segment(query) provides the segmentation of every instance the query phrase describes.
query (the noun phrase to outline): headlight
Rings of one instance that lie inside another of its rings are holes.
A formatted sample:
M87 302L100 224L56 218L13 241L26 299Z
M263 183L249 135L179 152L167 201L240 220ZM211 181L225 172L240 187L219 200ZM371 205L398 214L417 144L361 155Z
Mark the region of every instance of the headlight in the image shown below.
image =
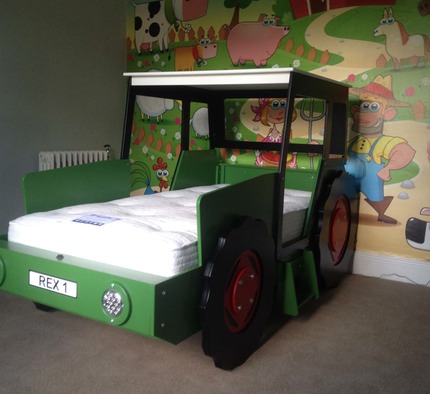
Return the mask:
M109 289L103 294L103 298L102 302L103 308L108 315L114 317L118 317L122 312L124 306L121 295L117 292L113 290Z
M105 290L102 296L101 303L102 308L107 319L109 324L116 325L120 325L126 322L129 316L131 308L130 301L129 297L126 291L120 284L112 282L109 288Z

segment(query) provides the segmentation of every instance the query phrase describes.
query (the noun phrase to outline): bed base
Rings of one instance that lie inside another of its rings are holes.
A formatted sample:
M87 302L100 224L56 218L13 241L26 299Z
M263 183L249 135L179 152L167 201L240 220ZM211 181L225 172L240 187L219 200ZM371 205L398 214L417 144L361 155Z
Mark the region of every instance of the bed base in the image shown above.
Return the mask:
M6 235L0 238L0 290L24 297L38 304L68 312L107 324L124 328L146 336L159 338L177 344L201 328L197 312L202 295L204 262L208 260L216 245L220 233L229 228L240 218L246 216L262 219L268 227L270 236L273 236L274 208L271 198L266 204L260 204L268 190L274 190L277 174L270 170L257 178L253 168L244 169L241 177L238 167L216 167L218 162L212 151L205 154L193 151L176 170L183 173L193 170L194 184L208 184L215 180L234 183L227 187L201 196L198 202L200 267L169 278L156 276L76 258L8 242ZM23 181L26 213L45 210L87 202L99 202L127 196L129 188L129 167L127 160L101 162L26 175ZM283 312L290 315L297 315L299 306L309 297L318 297L316 274L308 269L316 264L308 263L300 255L289 261L283 262L279 268L278 281L285 283L280 296ZM122 313L118 316L109 315L103 308L103 296L109 290L117 291L122 297L124 304ZM200 179L191 161L203 159L204 154L208 165L201 173L204 178ZM76 295L65 295L64 288L76 285ZM248 196L246 204L237 198L238 194ZM303 274L304 270L309 286L303 284ZM182 187L188 187L187 182L182 181ZM34 285L34 280L39 280L39 286ZM108 189L105 184L117 186ZM33 284L29 284L32 275Z
M200 329L196 311L201 291L202 268L198 268L170 278L165 278L115 267L108 267L104 265L67 256L59 256L54 253L8 242L6 239L0 239L0 286L1 290L29 299L38 304L68 312L113 326L117 326L147 336L160 338L175 344L185 339ZM110 315L103 307L103 297L109 290L120 293L123 304L123 310L118 316ZM72 295L70 288L75 285L76 289ZM32 284L28 283L33 276Z

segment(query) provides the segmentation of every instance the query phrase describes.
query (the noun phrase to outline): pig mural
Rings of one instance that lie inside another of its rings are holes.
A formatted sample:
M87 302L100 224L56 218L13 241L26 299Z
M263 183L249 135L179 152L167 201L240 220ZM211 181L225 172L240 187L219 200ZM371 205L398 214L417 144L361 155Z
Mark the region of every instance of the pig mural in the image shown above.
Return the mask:
M172 25L178 30L179 21L190 21L204 16L207 12L208 0L166 0L147 2L143 4L139 4L131 0L135 8L135 46L138 53L141 54L142 50L152 52L154 42L158 42L160 51L168 50L168 34L169 30Z
M233 65L245 64L248 61L253 61L256 67L265 66L269 58L273 55L279 44L281 39L288 34L290 30L289 26L277 26L278 18L268 18L262 15L257 22L242 22L233 27L229 33L227 40L227 49Z
M175 55L175 71L193 71L197 62L199 68L202 64L206 64L206 60L215 57L217 53L217 44L213 42L215 41L208 38L204 38L199 40L195 45L178 47L174 48L170 53L168 59L170 62L172 51Z

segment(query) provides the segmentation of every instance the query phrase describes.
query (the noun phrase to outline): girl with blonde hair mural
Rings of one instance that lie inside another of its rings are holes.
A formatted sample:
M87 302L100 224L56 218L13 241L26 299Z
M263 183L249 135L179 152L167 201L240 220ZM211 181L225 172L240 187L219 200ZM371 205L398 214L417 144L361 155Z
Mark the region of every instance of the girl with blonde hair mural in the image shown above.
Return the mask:
M281 143L282 139L282 132L286 114L286 98L258 98L258 106L251 105L251 110L255 113L254 122L261 122L264 126L268 126L269 128L268 134L262 140L262 142ZM268 165L271 166L277 166L279 162L280 156L278 152L274 151L255 151L256 157L255 165L260 166ZM297 168L297 161L295 155L289 154L287 158L287 167L292 168ZM294 109L292 122L296 119L297 115L296 111Z

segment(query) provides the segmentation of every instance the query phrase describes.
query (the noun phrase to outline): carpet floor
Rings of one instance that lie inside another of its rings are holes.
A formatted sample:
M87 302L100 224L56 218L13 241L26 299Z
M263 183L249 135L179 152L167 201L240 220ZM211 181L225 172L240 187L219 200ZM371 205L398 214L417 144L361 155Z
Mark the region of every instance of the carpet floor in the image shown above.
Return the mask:
M225 371L215 368L212 359L202 353L200 332L177 345L170 344L61 312L47 313L36 310L31 302L5 293L0 293L0 393L254 393L430 393L430 287L421 286L354 275L350 275L336 288L325 293L319 301L309 303L297 318L291 318L256 352L241 366L232 371Z

